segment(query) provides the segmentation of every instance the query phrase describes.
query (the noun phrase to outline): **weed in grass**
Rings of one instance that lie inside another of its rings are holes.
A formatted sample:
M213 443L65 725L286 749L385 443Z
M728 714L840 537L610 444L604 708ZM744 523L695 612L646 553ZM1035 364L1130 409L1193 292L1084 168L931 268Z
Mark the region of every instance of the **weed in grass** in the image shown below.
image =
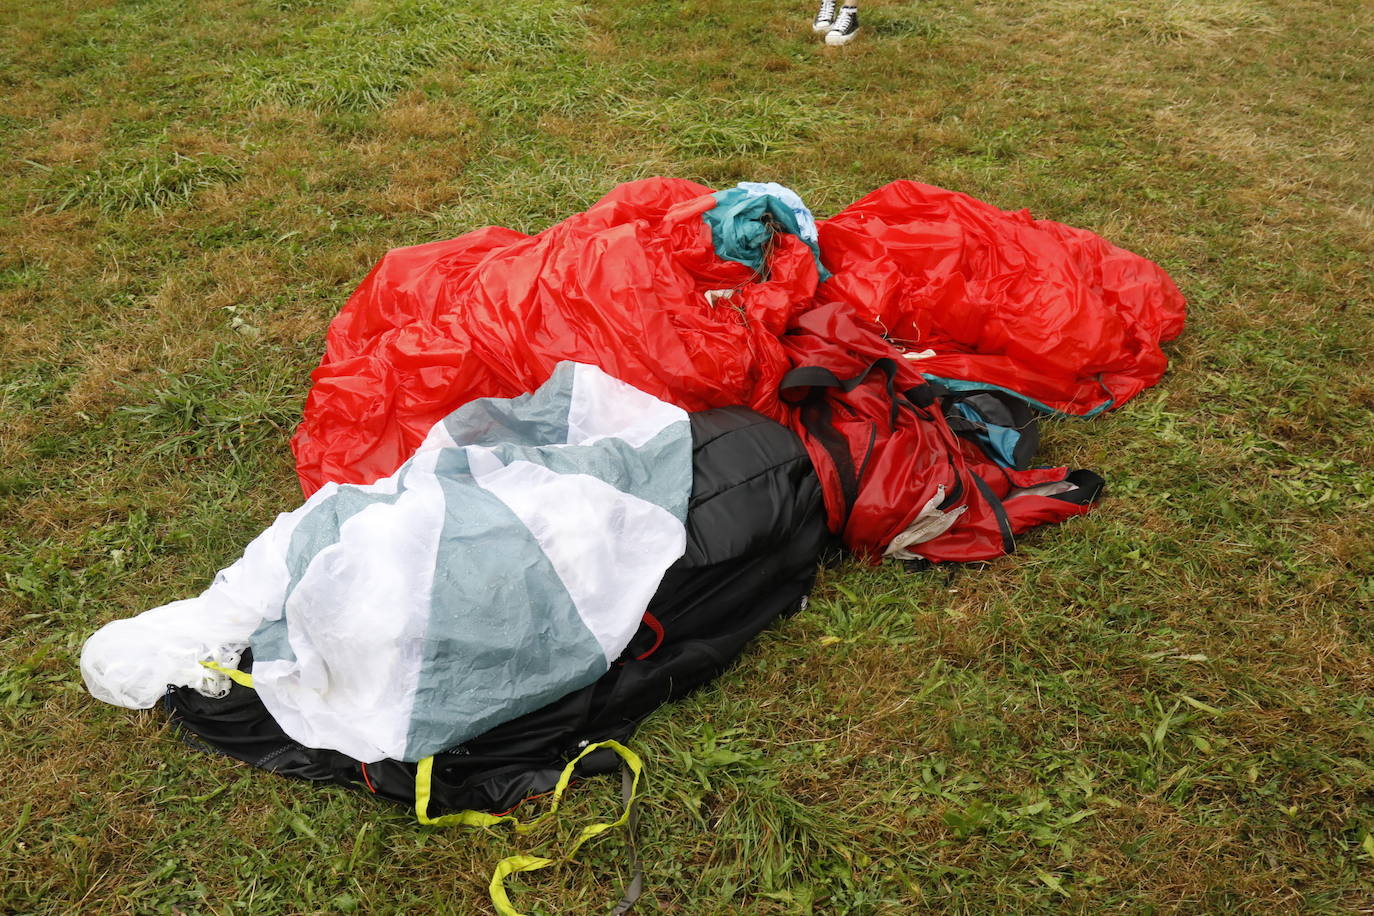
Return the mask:
M45 189L45 201L38 207L61 212L86 203L106 215L137 209L146 209L155 212L184 203L196 192L238 180L242 174L240 166L232 160L216 155L190 156L174 152L169 156L140 154L132 157L103 162L93 170L62 169L53 171Z
M118 409L128 420L124 432L130 441L142 443L143 454L151 459L172 456L201 457L220 451L236 459L242 453L255 451L269 444L279 446L293 428L299 407L299 395L287 379L277 376L256 379L262 387L246 387L242 377L233 370L235 351L218 346L199 372L171 373L159 370L159 383L151 392L151 402L130 404ZM238 331L253 327L241 322Z
M346 111L365 111L381 107L410 86L418 75L442 63L517 60L533 55L549 55L581 33L580 9L537 0L522 0L502 6L499 15L474 15L471 8L427 0L406 0L402 2L357 8L354 14L328 20L297 35L293 52L245 60L238 77L238 97L255 103L267 102Z

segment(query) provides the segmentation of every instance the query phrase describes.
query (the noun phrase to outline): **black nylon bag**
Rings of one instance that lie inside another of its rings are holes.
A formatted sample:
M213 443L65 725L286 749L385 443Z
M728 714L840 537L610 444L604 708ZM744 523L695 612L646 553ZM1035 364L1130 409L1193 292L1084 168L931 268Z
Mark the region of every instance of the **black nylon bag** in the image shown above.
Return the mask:
M780 616L797 610L812 586L821 554L832 549L820 486L802 442L789 429L743 407L731 407L691 414L694 480L688 513L686 554L666 572L642 625L617 663L596 682L434 757L429 815L461 810L505 811L553 787L564 766L588 744L607 739L626 740L644 718L664 703L678 699L718 676L757 634ZM287 776L354 787L403 804L414 804L416 764L390 760L364 765L336 751L306 748L289 738L277 725L251 689L235 685L227 696L213 700L187 688L171 688L165 702L171 717L191 743ZM619 757L601 749L580 760L573 776L582 777L617 769Z

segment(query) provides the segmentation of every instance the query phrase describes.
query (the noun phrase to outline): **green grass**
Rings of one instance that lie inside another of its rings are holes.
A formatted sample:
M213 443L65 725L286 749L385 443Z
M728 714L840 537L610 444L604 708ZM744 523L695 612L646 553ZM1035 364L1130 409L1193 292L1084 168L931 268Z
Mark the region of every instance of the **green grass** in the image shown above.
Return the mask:
M332 18L288 34L289 51L251 57L238 67L239 87L236 95L244 105L267 102L325 110L334 109L364 111L382 107L411 86L417 76L444 65L521 61L561 51L580 35L580 7L547 2L513 2L503 7L501 16L474 16L469 8L433 0L407 0L397 3L354 3L339 18Z
M166 208L185 203L197 192L237 180L242 172L234 161L218 156L188 156L177 153L164 157L146 150L140 150L130 157L112 162L103 162L92 170L63 169L53 171L46 189L47 205L58 212L86 204L108 215L141 208L159 212Z
M420 829L407 814L361 796L287 781L185 748L154 713L132 714L89 699L75 670L82 639L101 623L197 592L270 520L299 501L287 444L330 318L381 252L495 223L536 232L625 180L663 173L715 184L782 180L827 216L888 179L916 178L1097 231L1166 265L1190 298L1191 315L1165 383L1108 417L1046 425L1047 459L1102 470L1110 497L1090 516L1024 538L1014 557L917 575L847 566L825 572L808 611L767 633L718 684L649 720L634 743L649 765L642 831L649 913L1369 913L1374 892L1374 422L1374 125L1367 116L1374 14L1359 0L897 2L865 7L862 37L838 54L810 36L810 8L757 2L517 0L493 16L427 0L78 0L63 4L0 0L0 552L0 913L182 913L485 912L489 868L509 852L555 849L619 797L614 779L579 786L559 827L531 837ZM627 875L623 842L612 835L585 850L579 866L512 880L528 913L604 913Z

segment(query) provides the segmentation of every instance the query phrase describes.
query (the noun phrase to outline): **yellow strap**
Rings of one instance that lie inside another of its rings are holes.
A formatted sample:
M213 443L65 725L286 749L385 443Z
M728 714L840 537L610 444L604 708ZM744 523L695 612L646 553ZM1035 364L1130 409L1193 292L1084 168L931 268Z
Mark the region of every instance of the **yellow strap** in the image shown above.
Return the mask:
M496 867L489 885L490 896L499 916L521 916L511 902L504 886L504 879L512 873L537 870L555 864L553 860L536 856L518 855L501 860Z
M603 832L623 825L627 822L637 797L643 765L638 755L618 742L609 740L589 745L564 768L555 786L549 810L531 821L523 823L513 816L466 810L434 818L428 816L433 764L433 757L426 757L418 763L416 778L416 816L420 823L432 826L475 826L486 827L505 822L511 823L516 833L527 833L555 814L572 777L575 766L584 757L600 748L609 748L621 758L633 776L624 809L615 821L591 824L584 827L569 849L563 861L571 861L584 843ZM504 888L504 879L512 873L541 869L557 863L553 860L539 857L519 855L504 859L496 865L490 885L491 898L500 916L522 916L512 906Z
M431 788L433 757L429 756L419 761L416 774L415 809L417 820L422 824L432 826L459 826L486 827L509 821L518 825L519 821L512 817L471 810L466 810L434 818L429 817L427 813L431 795Z
M227 667L215 662L203 660L199 663L203 666L226 675L233 681L245 687L252 689L254 686L252 675L246 672L236 669Z
M428 814L431 791L433 756L425 758L417 764L416 781L416 818L422 824L433 826L471 826L486 827L505 822L511 824L517 833L527 833L555 815L570 781L576 764L584 757L600 748L609 748L622 758L633 774L632 797L636 794L642 771L642 761L635 753L618 742L609 740L589 745L565 766L554 788L552 800L548 810L532 821L526 823L511 815L495 815L484 812L467 810L432 818ZM616 822L586 827L574 845L573 852L588 839L607 829L622 825L628 817L629 807L629 803Z
M517 833L527 833L555 815L571 779L576 763L597 749L608 748L619 756L633 775L624 809L615 821L590 824L584 827L571 845L564 860L571 861L582 846L596 835L626 824L636 801L643 765L638 755L618 742L609 740L589 745L565 766L556 783L549 810L526 824L514 817L472 810L465 810L434 818L428 817L433 765L433 756L427 757L418 762L416 775L415 808L418 822L426 825L487 827L506 822L510 822ZM512 905L504 886L504 879L514 873L538 870L556 864L555 860L536 856L516 855L501 860L496 867L489 885L489 892L499 916L522 916ZM251 674L210 661L200 661L201 665L226 675L234 682L251 689L255 686Z

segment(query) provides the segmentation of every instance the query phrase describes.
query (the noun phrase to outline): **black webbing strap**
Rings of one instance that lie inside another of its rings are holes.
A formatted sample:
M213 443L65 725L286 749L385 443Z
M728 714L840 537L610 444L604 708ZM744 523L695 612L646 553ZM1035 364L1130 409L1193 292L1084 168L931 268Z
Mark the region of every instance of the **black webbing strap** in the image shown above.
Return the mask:
M844 514L838 529L842 532L847 525L850 514L858 499L858 477L847 441L834 426L831 406L826 399L804 403L799 410L803 428L819 442L832 459L839 481L844 503Z
M886 356L873 361L856 375L847 379L841 379L830 370L817 366L805 366L794 368L785 374L779 385L779 391L784 400L794 404L799 404L818 395L814 391L801 398L788 398L786 393L797 389L808 388L814 389L837 388L846 393L851 392L865 381L874 370L881 370L886 376L889 395L895 397L895 381L897 370L896 362Z
M1005 553L1010 554L1015 551L1015 544L1009 518L1002 502L983 478L977 474L970 471L969 474L978 490L990 504L997 519Z
M952 392L945 386L937 382L926 381L919 385L905 390L901 394L909 404L918 409L925 410L935 403L937 399L949 396Z
M1078 505L1086 505L1096 502L1101 498L1105 485L1103 477L1093 471L1085 469L1078 469L1069 473L1066 478L1066 482L1073 484L1077 489L1066 493L1053 495L1050 498Z
M621 769L622 781L622 799L629 811L626 825L632 875L621 899L612 912L612 916L624 916L634 905L643 892L643 871L638 852L637 839L639 808L635 797L633 779L629 768L622 763Z
M886 388L890 404L890 428L895 428L899 406L895 385L897 366L894 360L885 357L875 360L854 377L842 379L829 369L817 366L804 366L792 369L784 376L779 385L779 394L782 400L799 408L803 428L816 439L830 456L835 467L845 504L844 517L839 528L843 531L858 497L859 483L877 440L876 425L872 432L864 457L857 470L847 441L834 426L832 409L828 397L831 388L847 394L863 384L874 370L882 371L886 379Z
M964 477L960 474L952 455L947 454L946 459L953 481L953 486L944 499L936 508L941 512L949 511L964 499L965 489Z

